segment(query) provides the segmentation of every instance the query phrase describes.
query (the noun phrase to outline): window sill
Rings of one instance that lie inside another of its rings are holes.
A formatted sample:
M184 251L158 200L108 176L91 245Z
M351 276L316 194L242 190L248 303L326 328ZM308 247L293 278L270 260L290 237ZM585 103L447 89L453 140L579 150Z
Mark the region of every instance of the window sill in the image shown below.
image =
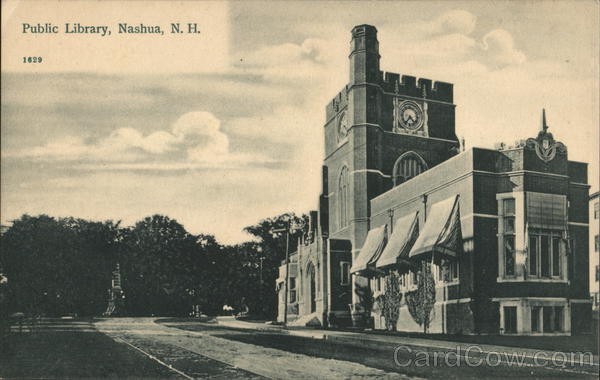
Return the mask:
M526 279L521 277L505 278L498 277L497 280L498 283L507 282L529 282L552 283L560 283L569 284L570 282L571 281L559 278L530 278L530 277Z
M451 280L453 281L443 282L439 282L435 284L435 288L437 289L439 288L443 288L448 286L457 285L461 282L457 280Z
M507 333L501 332L500 335L509 336L540 336L538 337L545 336L569 336L572 334L569 332L547 332L543 333L537 332L525 332Z
M535 336L561 336L570 335L570 332L561 331L559 332L536 332L524 333L524 335Z
M523 281L531 282L535 282L554 283L562 283L569 284L570 282L571 281L559 278L527 278L527 279Z

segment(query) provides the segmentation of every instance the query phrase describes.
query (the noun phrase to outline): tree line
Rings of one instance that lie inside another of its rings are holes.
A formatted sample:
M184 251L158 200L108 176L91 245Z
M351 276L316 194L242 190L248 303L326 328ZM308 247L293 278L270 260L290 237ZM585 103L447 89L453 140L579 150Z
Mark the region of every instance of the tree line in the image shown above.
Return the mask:
M222 312L224 304L231 306L236 310L248 309L251 314L267 318L274 318L277 310L277 298L275 283L281 263L285 258L286 233L282 232L292 221L301 222L303 217L288 213L263 220L244 229L255 239L237 245L222 245L211 235L190 233L174 219L161 215L147 217L128 228L112 221L99 222L73 218L55 218L45 215L34 216L24 215L3 232L0 238L0 273L6 280L1 286L0 308L8 312L22 312L32 315L60 316L75 313L80 316L100 315L106 310L113 269L120 263L121 283L124 294L123 313L133 316L188 316L196 304L204 314L215 315ZM302 232L298 231L290 236L290 250L293 251Z

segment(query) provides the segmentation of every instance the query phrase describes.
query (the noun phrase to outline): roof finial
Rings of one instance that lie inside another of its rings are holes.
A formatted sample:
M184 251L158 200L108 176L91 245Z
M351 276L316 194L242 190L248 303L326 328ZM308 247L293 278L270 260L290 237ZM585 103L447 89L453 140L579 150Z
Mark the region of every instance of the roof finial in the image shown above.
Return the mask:
M544 133L547 131L548 127L546 120L546 117L545 110L543 107L542 112L542 129Z

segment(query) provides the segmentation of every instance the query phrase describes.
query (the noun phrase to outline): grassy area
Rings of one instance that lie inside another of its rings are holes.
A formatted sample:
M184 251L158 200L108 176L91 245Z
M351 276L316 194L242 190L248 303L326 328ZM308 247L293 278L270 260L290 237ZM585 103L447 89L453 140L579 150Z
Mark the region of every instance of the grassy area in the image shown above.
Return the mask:
M456 335L395 332L373 331L369 334L382 335L390 335L402 337L407 337L467 343L527 348L553 351L574 352L591 352L598 356L598 337L591 334L587 335L569 336L518 336L496 335Z
M116 343L110 338L98 332L82 332L49 331L30 333L13 333L4 337L0 349L0 378L141 378L177 378L178 375L140 353L123 344Z

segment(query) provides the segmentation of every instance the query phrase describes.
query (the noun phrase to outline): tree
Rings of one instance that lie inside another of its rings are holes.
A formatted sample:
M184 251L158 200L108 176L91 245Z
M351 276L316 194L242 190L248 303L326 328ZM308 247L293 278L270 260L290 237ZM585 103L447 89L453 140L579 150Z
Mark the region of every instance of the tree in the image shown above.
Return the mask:
M118 242L117 238L119 226L111 221L103 222L93 222L71 218L56 219L45 215L34 217L24 215L19 219L14 221L11 227L2 235L0 259L0 265L10 280L7 284L8 307L16 311L22 311L33 314L63 315L69 313L76 313L80 315L91 315L100 313L106 306L106 290L110 285L110 273L114 265Z
M83 315L99 315L106 309L113 270L120 264L126 310L133 315L189 315L193 305L199 305L203 313L214 314L220 312L224 304L232 305L239 311L244 303L252 313L270 317L275 316L277 307L275 283L286 249L286 233L273 231L287 228L292 222L300 223L304 220L292 214L284 214L245 228L259 240L231 246L221 246L212 235L192 235L177 221L161 215L149 216L127 229L112 221L95 222L72 218L57 219L44 215L33 217L24 214L1 236L0 269L10 280L3 286L4 304L13 311L23 311L33 314L64 315L68 313ZM295 231L289 238L290 252L294 252L302 231Z
M255 225L246 227L244 230L257 238L258 242L254 249L261 249L254 254L254 261L263 257L262 270L262 276L263 280L262 285L259 289L262 296L262 300L257 300L257 304L250 308L251 310L258 311L266 317L272 318L276 316L277 312L277 294L275 286L275 282L279 275L279 267L284 263L286 255L286 231L291 224L302 225L306 225L307 216L298 217L293 213L286 213L275 217L264 219ZM299 240L303 233L303 230L296 230L289 236L289 253L295 252ZM273 232L277 230L281 232Z
M389 331L395 331L400 311L400 303L402 298L402 294L400 290L399 279L399 275L397 271L392 271L385 277L384 288L384 293L377 297L378 306L385 319L386 329Z
M192 303L199 299L201 293L209 294L202 279L207 277L208 266L207 261L208 256L207 251L219 251L220 247L211 235L191 235L177 221L161 215L155 215L144 219L125 232L123 240L124 250L121 258L122 266L123 287L126 297L125 305L129 312L135 315L189 315Z
M427 333L431 319L431 312L435 303L435 281L432 274L430 264L422 260L421 268L417 274L417 290L406 293L406 300L409 312L416 323L423 326L423 332Z
M208 283L211 288L212 300L207 300L206 307L207 312L217 313L221 312L224 305L232 306L236 312L241 311L244 305L249 307L252 314L257 314L260 295L260 250L258 244L254 242L248 242L240 244L222 247L220 252L210 254L208 262L210 269L207 274L208 278Z

